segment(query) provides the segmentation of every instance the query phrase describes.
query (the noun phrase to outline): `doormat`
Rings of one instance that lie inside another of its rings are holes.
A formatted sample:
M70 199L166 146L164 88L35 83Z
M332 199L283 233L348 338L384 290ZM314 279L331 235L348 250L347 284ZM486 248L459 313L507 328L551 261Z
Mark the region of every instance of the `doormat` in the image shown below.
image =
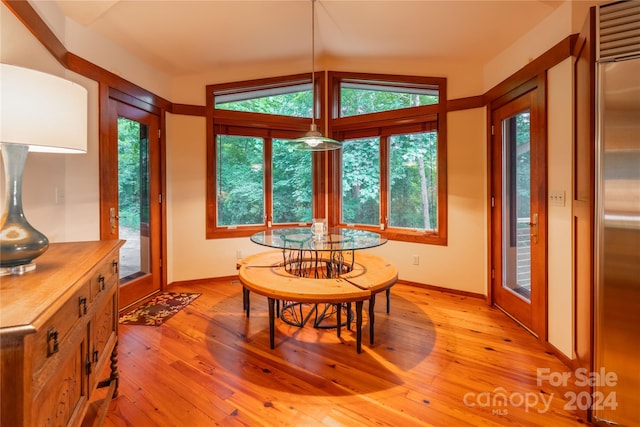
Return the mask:
M120 324L136 325L159 326L193 301L201 295L200 293L188 293L166 292L157 295L152 299L130 312L121 315L119 319Z

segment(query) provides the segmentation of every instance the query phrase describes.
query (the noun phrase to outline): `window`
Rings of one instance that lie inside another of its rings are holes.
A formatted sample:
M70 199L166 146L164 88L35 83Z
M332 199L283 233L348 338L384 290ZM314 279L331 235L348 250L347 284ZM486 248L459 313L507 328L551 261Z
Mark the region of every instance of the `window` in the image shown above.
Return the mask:
M438 192L437 155L437 135L435 131L393 135L389 139L389 213L388 222L390 227L410 229L421 229L432 232L438 230L437 217L437 196Z
M272 196L274 201L273 210L273 224L302 223L312 222L312 170L311 151L297 151L292 148L290 141L282 139L276 139L272 140L273 160Z
M236 86L229 89L220 88L215 94L215 109L250 112L298 117L312 117L312 105L311 82L294 80L282 83L266 84L255 83L255 85L246 87L239 91Z
M328 224L381 231L390 239L446 245L446 79L418 77L330 72L328 108L324 108L325 77L323 73L314 79L317 96L313 98L311 76L299 75L207 86L207 238L246 236L268 228L309 225L313 218L328 218ZM331 111L327 135L343 141L343 150L321 153L294 150L291 140L302 136L309 128L315 98L316 123L322 126L322 111Z
M446 79L340 73L330 73L333 117L331 123L334 137L343 141L343 149L336 156L336 169L341 172L332 184L340 198L334 201L331 211L339 216L338 223L343 226L382 230L391 239L446 245L446 95Z
M263 169L264 149L264 139L255 137L224 135L219 134L216 139L217 167L217 226L260 225L264 223L264 173Z
M207 86L208 141L207 206L207 238L246 236L269 227L287 226L310 223L314 213L313 192L316 184L313 179L313 153L293 150L291 140L301 136L308 130L312 111L311 76L296 75L275 79L267 79L229 84Z
M269 220L273 225L312 222L312 176L311 153L292 149L292 142L288 139L239 135L231 135L220 133L216 137L216 173L217 193L216 227L234 228L246 226L264 226ZM265 168L266 146L270 146L272 155L271 168ZM272 208L270 214L266 209L268 199ZM267 183L270 183L270 191L266 193Z
M341 195L342 199L341 222L349 224L362 224L376 226L380 221L380 137L362 138L343 141L341 170L342 174L342 190Z
M345 117L414 107L419 106L437 104L439 99L437 85L422 84L418 85L412 85L406 82L377 81L345 77L339 80L340 104L340 117Z

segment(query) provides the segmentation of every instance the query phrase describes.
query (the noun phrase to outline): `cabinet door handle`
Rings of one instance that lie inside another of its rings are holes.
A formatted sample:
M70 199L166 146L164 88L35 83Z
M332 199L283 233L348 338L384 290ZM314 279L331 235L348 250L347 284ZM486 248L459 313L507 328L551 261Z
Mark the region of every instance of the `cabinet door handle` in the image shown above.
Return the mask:
M50 328L47 332L47 358L58 352L59 350L58 331L54 328Z
M118 274L119 271L118 270L119 265L118 261L114 260L112 262L112 266L115 274Z
M85 297L79 297L79 301L80 313L81 316L87 314L87 298Z
M100 291L104 291L105 289L105 279L104 275L100 274L98 278L99 285L99 289Z
M91 374L92 370L92 363L90 359L89 353L87 353L85 366L85 370L87 375Z

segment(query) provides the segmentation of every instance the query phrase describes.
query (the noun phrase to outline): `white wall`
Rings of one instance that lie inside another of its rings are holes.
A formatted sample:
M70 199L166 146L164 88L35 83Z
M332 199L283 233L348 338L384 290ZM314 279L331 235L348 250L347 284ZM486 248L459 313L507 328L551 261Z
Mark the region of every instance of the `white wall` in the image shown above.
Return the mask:
M107 40L99 34L84 27L63 15L58 7L57 2L51 1L32 1L30 3L58 38L65 46L66 50L138 85L162 97L169 98L169 93L171 81L168 75L150 66L120 47Z
M495 58L487 63L484 69L485 91L490 89L554 46L572 33L573 2L567 1L562 4L555 12L550 15L531 31L526 34Z
M568 58L548 71L548 98L547 102L548 114L548 186L549 192L559 191L564 193L565 199L563 206L553 204L552 199L548 201L548 341L564 354L571 357L573 346L573 297L574 293L572 247L573 249L573 216L572 212L573 188L573 129L571 125L573 121L573 75L572 58Z

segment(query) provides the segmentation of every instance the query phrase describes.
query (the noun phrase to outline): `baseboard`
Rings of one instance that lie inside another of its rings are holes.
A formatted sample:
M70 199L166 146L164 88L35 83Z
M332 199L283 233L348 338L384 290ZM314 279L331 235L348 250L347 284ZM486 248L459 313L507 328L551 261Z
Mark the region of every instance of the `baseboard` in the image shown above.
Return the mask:
M486 299L486 295L471 292L448 288L436 286L434 285L426 284L404 280L398 280L398 284L399 283L406 285L438 291L446 293L464 296L473 298Z
M398 283L409 286L417 287L452 294L464 296L473 298L486 299L486 295L465 291L447 288L426 284L404 280L398 280ZM171 286L180 286L199 285L214 282L226 282L230 281L233 282L238 280L238 275L230 275L232 276L212 277L214 278L197 279L173 282L167 285L167 292Z
M182 281L178 281L172 282L166 286L168 291L172 286L181 286L198 285L205 284L213 282L226 282L231 281L238 280L238 275L230 275L232 276L213 277L211 278L197 279Z
M576 368L575 360L567 356L556 347L552 344L548 342L544 342L546 350L552 354L556 357L566 366L572 370L575 370Z

